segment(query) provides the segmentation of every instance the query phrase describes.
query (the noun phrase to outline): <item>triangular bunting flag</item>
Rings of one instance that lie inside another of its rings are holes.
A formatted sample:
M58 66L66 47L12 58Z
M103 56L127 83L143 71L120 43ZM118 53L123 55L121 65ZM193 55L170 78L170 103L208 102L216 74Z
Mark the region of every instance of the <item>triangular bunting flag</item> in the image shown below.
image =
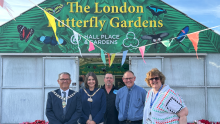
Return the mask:
M75 31L73 29L74 37L74 38L78 45L78 49L81 56L82 58L81 50L79 46L79 36L78 38L79 34ZM72 40L72 39L71 38L71 40Z
M162 43L164 46L169 47L170 45L170 43L169 38L168 40L162 41Z
M110 66L111 66L115 58L116 53L115 55L115 53L111 55L111 61Z
M4 4L4 0L0 0L0 5L3 9Z
M78 45L79 34L75 31L73 29L74 37L74 38ZM71 40L72 40L72 39L71 38Z
M188 34L187 35L189 39L192 43L196 52L197 60L198 58L197 52L199 39L199 33L201 32L194 32L196 33Z
M10 8L10 6L6 1L2 0L0 0L0 6L6 10L7 10L7 11L12 18L16 21L12 14L11 15L10 11L14 11Z
M126 57L128 50L124 51L123 50L123 55L121 65L122 67L126 59Z
M88 50L89 52L95 50L95 48L93 44L93 42L89 41L89 49Z
M111 62L110 58L110 54L108 53L107 52L109 64L109 68L110 66L110 62Z
M102 49L101 50L101 58L104 64L105 66L106 64L106 62L105 55Z
M50 14L44 10L44 12L46 15L50 24L51 25L55 35L55 37L58 43L60 44L59 40L56 34L56 29L57 31L56 25L55 18Z
M146 64L145 60L144 59L145 46L141 46L143 47L139 47L139 50L142 56L144 63Z

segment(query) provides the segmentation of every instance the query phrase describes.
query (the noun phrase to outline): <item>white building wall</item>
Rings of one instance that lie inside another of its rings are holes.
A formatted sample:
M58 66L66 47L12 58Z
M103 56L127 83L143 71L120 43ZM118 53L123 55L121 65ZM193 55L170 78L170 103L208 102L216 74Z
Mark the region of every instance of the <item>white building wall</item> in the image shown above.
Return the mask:
M220 109L220 54L208 54L206 61L206 71L207 89L207 106L208 112L207 110L208 115L208 119L211 120L220 122L220 113L219 115Z
M47 93L52 90L56 89L59 87L56 81L58 77L58 73L65 71L72 73L72 83L77 83L77 86L71 86L74 90L78 91L79 63L78 58L64 57L26 57L4 56L0 56L0 124L8 124L19 123L27 121L32 122L35 120L47 120L45 113L45 105L47 97ZM130 68L135 74L137 78L135 83L140 86L144 87L147 91L149 88L144 80L146 77L146 73L153 68L157 68L163 72L167 78L165 83L168 84L182 96L189 110L188 122L192 122L199 119L207 119L215 122L220 121L219 110L220 112L220 54L206 54L208 55L199 56L199 60L194 56L179 56L171 55L173 56L150 57L145 57L146 64L144 63L142 58L132 57L130 59Z
M0 124L16 124L24 122L33 122L36 120L44 120L48 121L45 115L45 111L47 98L47 93L51 91L59 88L59 85L57 81L59 73L64 72L70 72L72 81L71 84L71 88L76 91L78 91L79 65L77 57L19 57L1 56L0 61L1 78L0 83ZM76 86L72 86L72 84L76 84Z

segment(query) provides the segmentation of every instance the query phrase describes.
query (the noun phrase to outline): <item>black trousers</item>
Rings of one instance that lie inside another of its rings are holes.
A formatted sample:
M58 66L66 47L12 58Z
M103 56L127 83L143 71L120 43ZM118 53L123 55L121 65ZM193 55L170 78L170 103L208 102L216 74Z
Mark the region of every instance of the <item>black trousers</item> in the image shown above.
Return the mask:
M134 121L127 120L123 121L120 121L120 124L142 124L142 120Z

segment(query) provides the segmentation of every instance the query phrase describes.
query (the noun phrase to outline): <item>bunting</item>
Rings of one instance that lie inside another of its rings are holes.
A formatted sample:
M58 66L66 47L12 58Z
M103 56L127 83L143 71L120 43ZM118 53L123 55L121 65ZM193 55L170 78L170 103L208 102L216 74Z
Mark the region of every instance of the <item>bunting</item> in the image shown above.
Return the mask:
M197 51L198 47L199 37L199 32L194 32L196 33L187 34L187 35L189 39L192 43L196 52L197 60L198 58Z
M55 35L55 37L59 44L60 45L59 39L58 38L56 34L56 29L57 31L56 25L55 18L50 14L44 10L44 12L46 15L48 19L50 25L51 25Z
M162 41L162 43L164 46L169 47L170 45L170 43L169 38L168 40Z
M0 6L6 10L12 18L16 21L14 17L13 16L10 11L13 11L10 6L6 1L2 0L0 0Z
M106 62L105 55L102 49L101 50L101 58L104 64L105 66L106 64Z
M79 34L75 31L73 29L74 38L76 41L78 45L78 49L81 56L82 58L81 50L79 46ZM72 40L72 39L71 38L71 40Z
M128 50L124 51L123 50L123 55L121 65L122 67L126 59L126 57Z
M90 40L89 42L89 49L88 50L89 52L95 50L95 48L92 42Z
M0 0L0 5L3 9L4 4L4 0Z
M110 55L111 54L107 53L108 57L109 65L110 68L111 59L110 61Z
M110 66L111 66L115 58L116 53L115 55L115 53L111 55L111 61Z
M142 56L144 63L146 64L145 60L144 59L145 46L141 46L143 47L139 47L139 50Z

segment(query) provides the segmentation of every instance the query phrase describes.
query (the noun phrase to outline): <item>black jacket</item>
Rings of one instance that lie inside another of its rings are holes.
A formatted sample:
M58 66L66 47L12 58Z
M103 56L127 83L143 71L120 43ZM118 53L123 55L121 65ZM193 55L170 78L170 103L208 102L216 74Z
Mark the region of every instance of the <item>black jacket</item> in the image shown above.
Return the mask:
M102 87L103 90L104 88L106 96L106 111L104 117L104 124L119 124L118 116L118 112L115 106L115 101L118 88L117 89L114 85L113 87L109 93L108 95L107 91L105 89L105 85L103 86Z

